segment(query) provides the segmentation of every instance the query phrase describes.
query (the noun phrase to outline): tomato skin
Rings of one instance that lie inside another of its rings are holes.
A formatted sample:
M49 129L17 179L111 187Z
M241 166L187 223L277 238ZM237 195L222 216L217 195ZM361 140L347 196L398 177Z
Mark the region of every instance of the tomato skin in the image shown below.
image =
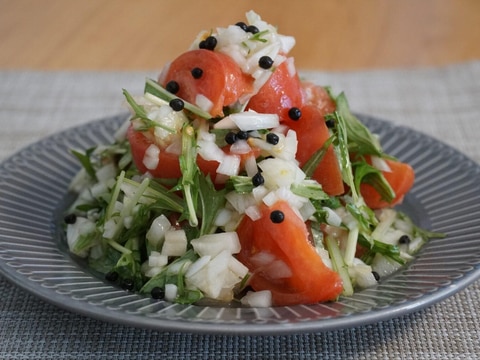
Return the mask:
M249 101L247 108L262 113L278 114L281 122L288 119L288 112L290 108L295 107L300 108L304 102L303 92L301 82L297 73L292 76L289 71L289 60L287 59L278 66L273 72L269 79Z
M396 195L392 202L388 202L382 199L379 193L369 184L361 184L360 191L367 205L373 209L378 209L388 207L392 207L401 203L405 195L413 186L415 179L415 173L413 169L409 164L398 161L388 159L384 159L392 171L382 171L383 175L394 191Z
M295 121L289 120L285 123L292 129L296 131L297 135L298 145L296 157L302 167L319 148L329 139L330 134L325 122L324 115L320 109L313 105L307 105L301 108L301 118ZM319 182L322 186L325 192L330 195L339 195L344 194L345 190L340 167L332 145L330 145L326 153L314 172L311 177Z
M325 265L309 240L309 233L307 227L303 221L285 201L281 200L270 207L262 204L260 208L261 218L253 222L248 216L244 217L237 230L241 245L241 251L237 256L240 261L248 267L253 274L250 279L250 284L255 291L270 290L272 294L272 301L275 306L281 306L297 304L305 304L335 300L343 289L342 282L339 275ZM255 259L260 254L266 254L284 263L290 271L290 276L278 277L278 272L269 271L269 265L259 264ZM270 218L272 210L281 210L285 216L282 223L273 223Z
M196 105L196 98L198 94L203 95L213 103L212 107L209 112L213 117L223 115L223 107L233 104L243 95L252 91L253 79L250 75L244 74L241 69L232 58L225 54L204 49L186 51L173 61L168 68L166 74L162 74L159 80L161 84L164 88L169 81L176 81L179 85L179 91L175 94L185 100ZM193 68L199 68L203 72L199 78L195 78L192 74Z
M149 172L153 176L159 178L173 178L177 179L181 176L181 172L178 157L178 155L167 152L160 148L159 163L155 169L147 169L143 161L147 148L154 142L146 137L142 131L135 130L131 124L127 131L127 138L130 144L131 148L133 161L140 172L143 173Z
M328 113L335 111L336 107L334 100L330 96L324 87L308 82L302 82L302 88L305 95L305 101L307 105L312 105L318 108L324 117Z

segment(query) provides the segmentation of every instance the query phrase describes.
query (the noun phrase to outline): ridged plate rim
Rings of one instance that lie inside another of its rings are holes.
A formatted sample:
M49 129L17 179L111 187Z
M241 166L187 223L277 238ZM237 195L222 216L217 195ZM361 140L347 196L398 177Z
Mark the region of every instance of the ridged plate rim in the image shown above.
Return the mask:
M401 207L421 226L448 234L445 239L434 239L423 248L414 261L382 281L377 287L359 292L353 296L334 303L260 309L175 305L123 291L106 282L68 254L61 228L62 212L72 198L67 191L69 183L80 166L69 152L72 148L85 149L98 144L110 142L116 129L126 118L127 114L119 114L65 130L29 145L4 161L0 166L0 274L15 284L36 296L61 308L104 321L155 330L203 333L257 335L328 331L364 325L390 319L416 311L433 304L459 291L480 277L480 166L455 149L429 136L408 128L366 115L358 115L371 130L379 134L386 151L411 164L417 173L416 183Z

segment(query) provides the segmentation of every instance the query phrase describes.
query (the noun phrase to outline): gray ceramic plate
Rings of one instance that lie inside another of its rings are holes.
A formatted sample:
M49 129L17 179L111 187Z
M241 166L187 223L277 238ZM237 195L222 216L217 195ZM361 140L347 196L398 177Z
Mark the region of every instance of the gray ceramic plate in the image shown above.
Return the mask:
M388 319L418 310L443 299L468 285L480 276L480 167L459 152L423 134L366 116L360 117L372 130L380 135L386 151L411 164L417 172L416 184L402 205L402 210L409 214L419 226L447 234L446 239L434 239L423 248L415 260L373 288L359 292L348 298L343 297L334 303L257 309L253 308L212 307L171 304L126 292L107 283L69 255L63 240L61 225L62 211L71 199L67 193L67 186L80 167L68 150L72 148L85 149L97 144L110 142L114 131L126 116L117 116L70 129L40 141L15 154L0 165L0 273L15 284L43 299L65 309L106 321L160 330L232 334L277 334L333 330L362 325Z

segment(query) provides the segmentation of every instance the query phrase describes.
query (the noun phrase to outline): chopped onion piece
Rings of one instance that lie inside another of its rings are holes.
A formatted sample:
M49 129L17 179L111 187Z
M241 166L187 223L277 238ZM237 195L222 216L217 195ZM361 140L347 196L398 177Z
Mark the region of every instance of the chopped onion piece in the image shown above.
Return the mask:
M223 159L217 169L217 173L225 175L232 176L238 175L240 169L240 165L241 161L240 156L234 155L225 155Z
M235 113L228 116L239 129L243 131L247 131L273 128L279 126L279 118L277 114L262 114L254 111L250 110L245 112Z
M197 94L196 98L195 99L195 104L203 110L207 112L209 112L213 106L213 105L212 101L205 96L201 94Z
M147 149L144 154L143 163L147 169L152 170L152 169L156 169L159 163L159 160L160 150L155 144L151 144Z
M372 166L381 171L386 172L390 172L392 171L390 167L386 161L382 158L377 156L371 156Z
M250 291L241 299L241 303L244 305L252 307L261 307L259 308L267 307L271 307L272 305L272 295L270 291L268 290L264 290L260 291L255 291L257 292Z

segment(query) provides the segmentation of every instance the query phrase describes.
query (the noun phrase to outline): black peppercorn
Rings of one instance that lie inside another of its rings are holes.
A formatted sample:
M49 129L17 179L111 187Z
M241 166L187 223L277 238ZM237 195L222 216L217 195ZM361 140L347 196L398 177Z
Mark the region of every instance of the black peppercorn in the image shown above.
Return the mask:
M372 271L372 274L377 282L378 281L380 280L380 274L379 276L378 272L374 271Z
M214 50L217 44L217 39L213 36L209 36L204 40L202 40L199 44L199 48L202 49L210 50Z
M201 78L203 74L203 70L200 68L196 67L191 70L191 72L192 76L196 79L197 79Z
M154 299L163 299L165 295L165 290L160 287L154 287L151 291L151 297Z
M64 222L67 224L74 224L76 222L77 218L77 216L73 213L69 214L64 217Z
M259 66L263 69L269 69L272 67L274 62L272 58L268 56L261 56L258 62Z
M247 26L246 32L251 32L249 33L255 34L259 32L259 30L256 26L252 25L248 25L250 26Z
M110 282L116 282L118 280L119 276L119 274L115 271L113 270L105 274L105 279Z
M333 128L335 125L335 120L332 118L330 118L325 121L327 122L325 122L327 127L329 128Z
M231 145L235 143L237 140L237 134L236 134L233 132L228 132L225 136L225 141L226 143Z
M179 90L179 85L176 81L172 80L166 84L166 90L173 94L176 94Z
M260 172L257 172L252 178L252 183L254 187L256 187L264 184L264 178Z
M399 241L398 239L399 244L409 244L411 240L409 236L407 235L402 235L399 239Z
M184 107L184 101L178 98L174 98L176 99L172 99L169 103L170 107L175 111L182 111Z
M246 32L248 31L248 27L246 23L242 22L237 22L235 25L239 27Z
M295 121L300 119L300 118L302 114L300 109L296 107L293 107L289 109L288 114L289 118Z
M248 139L249 135L248 132L244 131L238 131L237 134L237 139L241 140L245 140Z
M270 218L273 223L280 223L284 221L285 216L283 212L279 210L275 210L270 213Z
M127 278L122 280L120 285L122 289L126 290L131 291L134 289L134 283L133 279L129 279Z
M273 133L268 133L266 136L266 141L271 144L274 145L278 144L279 140L279 136L277 134Z

